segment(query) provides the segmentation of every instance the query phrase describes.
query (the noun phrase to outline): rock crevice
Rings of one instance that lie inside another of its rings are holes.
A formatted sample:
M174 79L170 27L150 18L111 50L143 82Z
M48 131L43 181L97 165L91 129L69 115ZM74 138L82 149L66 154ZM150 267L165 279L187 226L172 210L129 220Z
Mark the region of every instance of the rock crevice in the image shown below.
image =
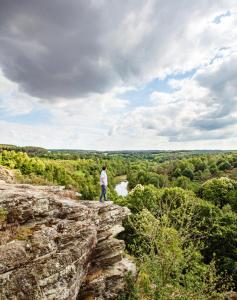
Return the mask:
M115 299L124 288L126 274L130 272L135 273L135 265L124 256L124 242L116 239L116 235L123 230L122 222L130 213L128 209L109 202L102 204L95 201L74 201L75 194L60 187L48 186L38 186L14 184L0 181L0 299L38 300L49 299Z

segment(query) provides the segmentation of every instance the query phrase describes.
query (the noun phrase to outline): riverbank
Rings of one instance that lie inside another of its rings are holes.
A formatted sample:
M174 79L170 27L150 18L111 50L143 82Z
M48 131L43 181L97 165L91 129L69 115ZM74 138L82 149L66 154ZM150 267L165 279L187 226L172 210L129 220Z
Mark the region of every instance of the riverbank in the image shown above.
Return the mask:
M114 181L116 185L122 182L122 181L126 181L127 179L127 175L126 174L124 175L116 176L114 179Z

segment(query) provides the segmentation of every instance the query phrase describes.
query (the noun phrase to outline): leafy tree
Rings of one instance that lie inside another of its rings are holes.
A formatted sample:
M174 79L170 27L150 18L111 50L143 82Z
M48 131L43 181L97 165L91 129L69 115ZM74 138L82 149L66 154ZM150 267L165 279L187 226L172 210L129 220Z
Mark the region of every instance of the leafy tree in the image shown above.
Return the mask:
M180 168L176 168L173 173L174 178L175 177L178 177L182 175L181 169Z
M193 169L186 168L182 171L182 175L187 177L188 178L192 180L194 178L194 174L192 170Z
M184 189L190 189L191 180L188 177L184 176L179 176L174 182L174 186L180 187Z
M224 171L225 170L229 170L231 168L231 164L227 161L222 161L224 162L221 162L218 166L220 170Z
M229 203L229 196L231 191L235 191L237 187L235 181L230 179L226 177L221 177L223 178L216 178L209 180L203 184L201 188L200 189L199 193L201 197L211 202L220 207L223 207L224 205Z

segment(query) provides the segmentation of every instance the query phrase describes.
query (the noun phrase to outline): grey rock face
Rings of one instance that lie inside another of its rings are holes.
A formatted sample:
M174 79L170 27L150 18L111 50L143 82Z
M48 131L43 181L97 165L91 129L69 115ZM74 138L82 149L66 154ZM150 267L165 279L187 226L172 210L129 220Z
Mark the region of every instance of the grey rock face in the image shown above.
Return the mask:
M103 204L93 201L74 201L75 194L60 187L48 186L37 186L18 184L9 184L0 180L0 211L5 216L0 218L0 300L42 300L47 299L51 300L76 299L115 299L120 291L124 289L125 282L124 278L129 271L135 274L135 265L124 256L124 242L115 238L116 234L123 230L122 221L129 213L128 209L109 202Z

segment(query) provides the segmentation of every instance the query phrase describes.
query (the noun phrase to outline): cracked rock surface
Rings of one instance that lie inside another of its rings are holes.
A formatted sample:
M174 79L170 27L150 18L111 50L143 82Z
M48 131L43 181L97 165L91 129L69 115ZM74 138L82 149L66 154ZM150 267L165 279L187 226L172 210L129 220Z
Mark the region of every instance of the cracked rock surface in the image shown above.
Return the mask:
M79 299L115 299L125 286L125 277L128 272L135 274L135 265L124 256L124 242L114 237L123 230L122 222L130 213L126 207L121 207L110 202L102 204L95 201L79 201L72 199L77 197L72 191L63 190L63 187L47 186L38 186L8 183L0 179L0 300L14 300Z

